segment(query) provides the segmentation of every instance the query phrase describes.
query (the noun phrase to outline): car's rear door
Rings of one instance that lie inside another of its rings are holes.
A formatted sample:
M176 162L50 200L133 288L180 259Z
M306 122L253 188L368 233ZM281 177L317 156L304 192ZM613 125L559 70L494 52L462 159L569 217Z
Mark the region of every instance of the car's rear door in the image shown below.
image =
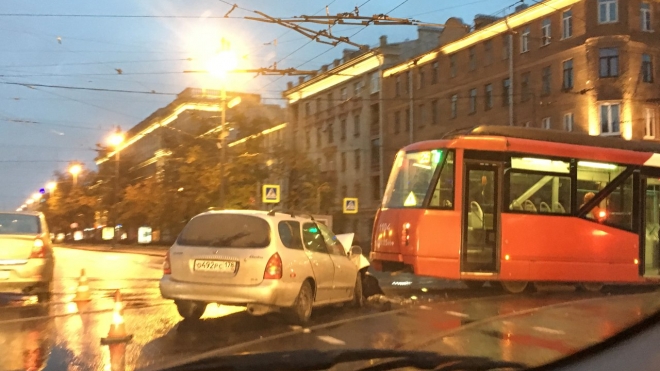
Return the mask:
M275 237L271 231L271 225L261 217L249 215L222 213L210 213L200 215L192 219L186 226L170 251L172 278L178 281L212 284L241 285L258 285L263 281L264 271L268 260L274 251L269 247L271 239Z
M324 240L324 241L334 265L334 288L332 296L333 301L349 300L352 296L354 289L358 272L358 268L355 263L350 260L347 256L346 251L338 239L330 229L321 223L317 223Z
M312 222L303 223L303 240L305 251L311 263L315 278L317 288L315 301L320 303L332 301L334 280L335 268L332 260L325 245L324 240L316 224Z

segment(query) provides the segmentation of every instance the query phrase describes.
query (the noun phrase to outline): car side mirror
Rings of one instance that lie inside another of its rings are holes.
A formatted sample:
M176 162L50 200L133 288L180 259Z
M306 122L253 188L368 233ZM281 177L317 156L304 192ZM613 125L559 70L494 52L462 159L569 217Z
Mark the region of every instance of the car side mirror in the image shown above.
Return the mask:
M358 256L362 255L362 250L360 246L354 245L356 246L352 246L349 252L350 252L350 256Z

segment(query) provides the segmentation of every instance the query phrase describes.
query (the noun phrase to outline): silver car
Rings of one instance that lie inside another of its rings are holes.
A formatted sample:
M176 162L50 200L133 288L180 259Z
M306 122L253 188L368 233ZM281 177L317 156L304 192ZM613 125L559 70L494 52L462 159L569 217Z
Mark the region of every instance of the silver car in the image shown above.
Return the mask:
M349 248L352 237L343 240L348 246L344 246L328 227L307 217L261 211L241 211L224 210L203 213L190 220L167 255L164 264L164 275L160 282L160 290L163 297L174 300L181 316L187 319L198 319L204 313L207 303L212 303L247 306L247 311L255 316L274 311L284 311L294 322L304 323L311 317L312 307L347 302L359 306L363 304L362 279L369 265L358 247Z
M53 249L46 221L42 213L34 212L0 212L0 292L13 292L18 291L24 294L36 295L40 302L47 301L50 297L54 266Z

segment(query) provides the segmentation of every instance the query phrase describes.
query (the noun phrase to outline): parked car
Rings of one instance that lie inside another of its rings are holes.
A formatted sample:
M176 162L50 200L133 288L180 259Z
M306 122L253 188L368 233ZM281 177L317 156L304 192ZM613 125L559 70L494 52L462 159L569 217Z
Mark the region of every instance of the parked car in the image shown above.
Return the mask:
M40 302L47 301L50 297L52 285L54 266L53 248L48 227L43 214L38 212L0 212L0 292L10 292L19 291L24 294L37 296Z
M160 290L163 297L174 300L180 315L186 319L199 319L203 314L208 303L235 305L245 305L250 314L259 315L274 311L285 312L294 322L304 323L311 317L312 307L349 302L356 306L363 305L362 280L370 264L358 246L351 247L353 234L336 236L327 226L308 217L290 214L248 210L207 211L191 219L167 254L164 263L164 274L160 282Z

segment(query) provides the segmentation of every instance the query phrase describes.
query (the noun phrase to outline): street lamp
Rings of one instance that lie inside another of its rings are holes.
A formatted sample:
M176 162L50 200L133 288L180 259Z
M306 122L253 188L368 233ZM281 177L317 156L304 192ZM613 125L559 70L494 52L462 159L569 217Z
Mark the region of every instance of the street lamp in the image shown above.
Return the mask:
M73 182L74 188L77 184L77 180L78 176L82 171L82 166L79 164L74 164L70 166L68 170L69 172L73 177Z
M229 41L223 38L221 41L220 49L216 55L209 59L207 69L211 74L222 78L221 89L221 120L220 143L221 149L220 172L220 208L224 208L226 199L225 192L226 183L225 178L225 174L226 150L227 146L226 139L228 135L226 129L226 110L240 103L240 97L235 97L228 104L226 90L226 74L237 67L238 59L235 54L231 51Z
M35 202L41 199L42 195L41 194L37 192L32 195L32 198Z
M124 135L119 127L117 127L115 132L110 135L108 139L109 144L114 147L115 151L115 179L113 200L112 211L113 217L112 217L114 229L112 244L113 249L116 245L117 239L117 223L118 215L117 206L119 198L118 194L119 190L119 172L120 152L120 148L125 139Z
M54 192L54 191L57 187L57 183L55 182L50 182L48 183L47 183L46 187L50 193Z

